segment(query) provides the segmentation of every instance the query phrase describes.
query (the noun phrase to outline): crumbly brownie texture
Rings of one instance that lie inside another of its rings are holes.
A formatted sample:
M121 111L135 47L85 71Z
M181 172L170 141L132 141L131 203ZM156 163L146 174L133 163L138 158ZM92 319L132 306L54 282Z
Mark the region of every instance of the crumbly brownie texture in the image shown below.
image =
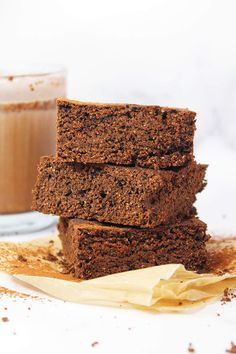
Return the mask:
M161 224L174 223L178 219L188 216L192 213L192 206L195 200L195 194L203 189L205 185L204 180L206 165L201 165L194 162L178 171L169 171L148 169L136 167L130 167L107 165L88 165L58 162L54 157L43 157L41 161L37 180L33 195L32 209L48 214L53 214L65 217L77 217L87 220L94 220L116 224L146 227L154 227Z
M193 218L177 224L173 225L159 227L152 229L144 229L120 227L103 225L96 222L88 222L77 219L67 219L61 218L58 226L63 247L65 258L77 278L88 279L115 273L164 264L177 263L181 263L189 270L201 271L205 269L207 258L207 253L205 248L205 244L209 237L206 233L206 225L197 218Z
M125 165L134 165L149 168L166 168L186 165L189 161L193 160L193 140L195 128L195 113L186 109L178 109L155 106L147 106L131 104L107 104L85 103L63 99L58 99L57 103L58 107L57 120L58 132L57 137L57 158L64 161L88 163L105 163Z

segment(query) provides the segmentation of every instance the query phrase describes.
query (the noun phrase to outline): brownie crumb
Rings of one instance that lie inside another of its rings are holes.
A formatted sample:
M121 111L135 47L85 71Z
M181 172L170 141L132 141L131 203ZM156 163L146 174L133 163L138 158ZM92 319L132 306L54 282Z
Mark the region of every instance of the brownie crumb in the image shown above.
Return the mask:
M59 263L63 268L61 272L63 274L70 274L74 275L75 273L75 269L73 265L69 265L65 260L61 260L60 262L59 260Z
M21 262L27 262L27 259L22 255L18 255L17 259Z
M9 318L7 317L2 317L2 322L8 322L9 320Z
M49 252L47 255L48 256L43 257L43 259L51 262L56 262L58 259L56 256Z
M54 240L50 240L49 243L50 244L54 244Z
M234 342L231 342L231 348L230 349L226 349L226 352L229 353L236 353L236 344L235 346Z
M98 341L94 341L91 345L93 347L97 346L99 343Z
M4 310L8 310L8 308L6 307L4 307Z
M218 318L220 315L221 317L220 313L217 313Z
M192 343L189 343L188 350L188 352L193 353L195 353L195 349L193 347Z
M227 303L227 302L231 302L232 300L232 299L236 298L236 294L235 294L232 292L231 292L229 288L226 288L224 291L223 297L221 299L221 305L223 305Z
M14 77L13 76L9 76L6 78L10 81L13 81Z

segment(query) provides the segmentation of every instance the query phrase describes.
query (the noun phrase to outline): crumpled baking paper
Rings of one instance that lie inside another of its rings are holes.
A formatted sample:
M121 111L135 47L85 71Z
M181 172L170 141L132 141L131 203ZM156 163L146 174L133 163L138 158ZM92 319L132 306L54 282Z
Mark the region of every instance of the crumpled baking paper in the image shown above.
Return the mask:
M236 289L236 273L227 273L223 275L205 274L199 274L186 270L183 265L177 264L171 264L120 273L85 281L71 281L41 276L33 276L21 274L13 275L18 279L35 287L52 296L62 300L80 303L110 306L129 307L135 307L143 310L160 311L162 312L173 311L177 312L196 308L220 298L226 288Z
M236 238L213 240L207 244L209 256L213 263L216 274L199 274L186 270L183 265L177 264L164 265L115 274L86 281L80 281L69 274L64 274L60 256L61 252L61 246L59 238L55 236L54 238L36 240L26 243L6 243L0 242L0 271L5 272L22 281L58 299L79 303L121 307L131 307L144 310L164 312L173 311L177 312L196 309L203 305L221 298L226 288L236 289ZM54 262L48 254L54 255L58 261Z

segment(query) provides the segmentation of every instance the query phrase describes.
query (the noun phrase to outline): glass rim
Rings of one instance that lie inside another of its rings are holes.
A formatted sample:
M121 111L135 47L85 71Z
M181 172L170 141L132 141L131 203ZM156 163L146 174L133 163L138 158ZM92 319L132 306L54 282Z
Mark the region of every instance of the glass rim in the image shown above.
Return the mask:
M2 69L0 66L0 79L10 79L17 78L44 77L53 75L57 74L61 74L65 75L67 71L65 67L64 66L49 64L31 64L29 65L24 65L3 67Z

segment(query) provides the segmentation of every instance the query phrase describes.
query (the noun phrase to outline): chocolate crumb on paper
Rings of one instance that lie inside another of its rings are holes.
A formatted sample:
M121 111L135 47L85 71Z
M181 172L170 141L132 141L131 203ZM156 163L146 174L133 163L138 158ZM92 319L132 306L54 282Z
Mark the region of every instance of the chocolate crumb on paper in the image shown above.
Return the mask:
M18 260L21 262L27 262L27 260L24 256L20 255L18 255Z
M188 352L193 353L195 353L195 350L192 344L193 343L189 343L188 350Z
M57 252L57 256L60 257L62 257L64 255L62 250L61 250Z
M43 259L48 260L46 261L54 262L58 261L58 258L56 256L49 252Z
M231 342L231 348L230 349L226 349L226 352L229 353L236 353L236 344L235 346L234 342Z
M97 341L93 341L95 342L92 342L91 346L94 347L98 345L100 343Z
M223 305L227 303L227 302L231 302L232 300L236 298L236 294L229 290L231 289L227 288L224 291L223 297L221 299L221 305Z
M2 317L2 322L9 322L9 318L7 317Z

